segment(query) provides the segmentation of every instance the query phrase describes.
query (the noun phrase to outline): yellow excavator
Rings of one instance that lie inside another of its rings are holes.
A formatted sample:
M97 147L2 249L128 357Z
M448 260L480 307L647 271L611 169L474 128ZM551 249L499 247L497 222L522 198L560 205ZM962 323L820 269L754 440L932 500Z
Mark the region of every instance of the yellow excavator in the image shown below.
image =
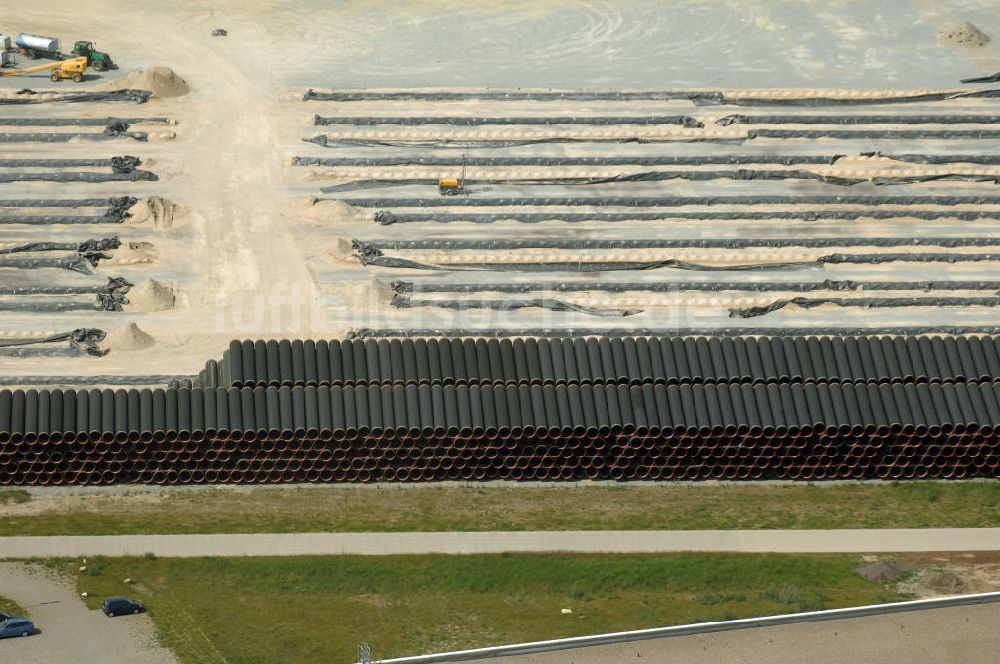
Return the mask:
M71 79L75 82L83 82L83 76L87 69L87 57L79 57L25 68L7 69L0 69L0 76L17 76L45 70L51 70L50 79L55 82L65 79Z

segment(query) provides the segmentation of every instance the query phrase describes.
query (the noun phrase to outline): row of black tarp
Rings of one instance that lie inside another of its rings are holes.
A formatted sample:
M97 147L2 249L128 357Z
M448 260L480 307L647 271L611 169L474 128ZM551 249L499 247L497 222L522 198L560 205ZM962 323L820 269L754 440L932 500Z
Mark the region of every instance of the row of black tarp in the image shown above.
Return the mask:
M728 95L721 91L666 90L657 91L490 91L447 92L443 91L386 91L364 90L323 92L310 89L303 96L303 100L344 102L363 101L442 101L465 100L528 101L667 101L686 100L698 105L777 106L853 106L946 101L967 98L991 98L1000 96L1000 90L918 92L864 97L864 98L827 95L797 97L785 97L738 95Z
M152 95L151 91L132 89L123 89L104 92L76 92L64 93L45 91L35 91L28 89L21 89L12 97L0 97L0 105L18 105L52 103L124 102L138 104L145 103Z
M106 210L100 215L60 214L33 214L0 210L0 224L20 224L37 225L60 224L102 224L119 223L130 216L128 210L138 202L137 198L129 196L120 196L111 198L89 199L0 199L0 208L10 208L14 210L41 208L69 209L78 208L86 209L106 206ZM130 163L124 162L122 168L128 168Z
M468 338L232 341L220 361L209 361L197 380L204 387L245 387L294 385L471 384L596 384L827 383L921 383L991 381L1000 377L1000 337L991 335L965 336L631 337L547 338Z
M909 219L931 220L940 219L952 219L966 221L975 221L985 219L1000 219L1000 210L957 210L953 208L937 210L903 208L901 209L832 210L806 209L763 211L738 210L729 212L719 211L674 211L668 210L653 212L559 212L436 213L376 211L372 217L373 221L382 225L401 223L493 223L504 221L523 223L538 223L550 221L557 221L569 223L608 222L711 220L748 221L785 219L802 221L845 220L850 221L868 219L878 220Z
M646 282L586 281L537 281L454 283L421 280L417 282L394 280L385 285L395 294L412 293L481 293L485 292L522 293L538 291L577 292L593 291L602 292L631 292L680 293L688 291L711 292L731 291L752 292L809 292L826 290L835 291L876 291L911 290L927 292L941 290L1000 291L1000 281L873 281L824 279L820 281L780 282L745 281L741 282L662 281Z
M678 125L697 128L704 126L698 119L687 115L651 116L542 116L527 117L507 116L484 117L478 116L326 116L314 115L314 126L345 125L366 126L389 125L413 126L434 125L465 126L500 125L559 125L566 124L589 125ZM1000 116L981 114L949 114L913 115L890 114L870 115L745 115L735 114L716 119L713 124L724 126L739 124L818 124L851 125L886 124L1000 124Z
M704 440L713 435L785 436L805 430L833 435L898 434L931 437L973 431L987 436L1000 428L1000 384L900 385L656 385L637 386L541 385L527 386L403 386L194 389L0 391L0 444L79 440L83 441L226 440L233 437L280 440L322 437L335 440L392 437L448 436L474 438L518 437L545 434L551 437L617 436L692 437Z

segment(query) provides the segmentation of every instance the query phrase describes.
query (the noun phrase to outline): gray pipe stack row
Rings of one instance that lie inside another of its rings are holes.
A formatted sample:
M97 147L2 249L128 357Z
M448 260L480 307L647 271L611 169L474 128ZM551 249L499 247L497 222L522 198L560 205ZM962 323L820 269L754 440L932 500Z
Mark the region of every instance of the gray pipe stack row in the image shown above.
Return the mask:
M809 479L997 476L1000 465L1000 385L993 383L939 384L599 385L288 387L208 389L0 391L0 484L49 484L339 481L484 480L771 478Z
M214 371L226 386L132 390L0 391L0 484L408 481L442 480L717 479L951 478L1000 476L1000 392L996 338L987 336L941 337L682 338L472 339L234 342Z
M497 339L493 338L310 340L232 341L220 361L209 361L196 383L203 387L423 385L588 385L818 383L945 383L992 380L1000 374L1000 336L803 336L797 337L618 337Z

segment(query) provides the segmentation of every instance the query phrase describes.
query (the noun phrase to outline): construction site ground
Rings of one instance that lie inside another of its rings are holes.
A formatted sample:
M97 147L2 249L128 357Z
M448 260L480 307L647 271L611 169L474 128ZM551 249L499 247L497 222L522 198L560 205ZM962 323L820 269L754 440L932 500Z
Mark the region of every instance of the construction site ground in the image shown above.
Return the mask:
M136 125L151 134L147 143L124 139L4 145L7 157L91 158L133 153L160 178L154 182L5 184L4 198L158 196L180 206L168 228L152 223L81 226L7 226L3 242L74 241L114 235L129 244L85 278L69 271L18 270L17 285L96 284L117 275L137 285L124 312L4 313L0 337L36 336L87 327L112 332L107 356L0 357L0 372L9 386L37 382L37 377L128 376L133 384L161 384L163 377L192 375L233 338L338 338L356 329L451 330L622 330L810 328L822 332L833 318L846 327L993 325L990 306L790 309L744 320L730 318L729 309L762 305L795 292L649 292L657 282L798 282L824 279L917 282L929 279L990 281L997 263L842 265L793 272L693 273L671 270L590 275L606 283L629 281L636 290L626 293L559 291L556 285L589 279L587 274L542 274L542 296L600 309L639 309L639 315L608 318L536 307L494 310L465 307L496 295L465 294L459 311L434 305L435 294L426 305L402 309L390 303L387 287L394 280L457 286L515 284L533 278L531 273L449 271L445 276L362 266L351 253L351 240L425 239L754 240L770 238L977 238L986 245L1000 233L996 220L801 221L622 223L375 224L374 209L344 206L353 199L436 195L433 186L402 186L329 196L319 188L359 178L457 177L458 167L335 168L293 165L293 157L460 154L457 150L325 148L301 140L314 136L520 139L553 134L552 126L502 127L498 129L314 127L313 115L423 116L691 115L706 128L640 127L642 135L667 137L669 144L556 144L485 150L479 154L543 157L834 153L848 155L835 165L803 168L814 175L871 177L938 173L942 169L860 156L865 151L949 154L991 150L979 139L745 139L746 127L712 124L742 107L695 106L685 101L601 101L303 102L305 89L645 89L760 90L786 97L835 88L845 98L899 91L959 89L958 79L1000 69L990 46L972 48L940 42L936 35L957 20L972 20L987 33L997 24L993 13L977 6L948 9L924 4L887 13L859 6L777 8L765 3L708 3L683 10L641 3L472 4L460 20L433 1L410 4L388 20L375 4L299 3L296 8L224 1L207 8L112 2L80 24L68 1L39 5L20 3L4 31L75 35L82 31L121 63L121 70L89 75L84 84L52 83L44 76L0 79L0 93L19 89L97 90L130 82L139 68L169 66L192 90L187 96L155 96L146 104L99 103L4 106L8 117L166 117L169 124ZM473 197L595 195L599 196L985 194L990 184L963 182L841 187L805 180L748 183L725 180L617 183L593 187L489 184ZM602 260L677 258L711 263L807 261L834 249L793 248L411 252L408 257L431 262ZM989 113L990 99L959 99L937 103L827 109L785 109L789 113ZM638 167L550 167L469 169L470 178L602 177ZM570 125L554 133L566 137L632 136L637 127ZM155 340L149 348L123 327L132 321ZM170 307L146 280L162 283L174 297ZM683 142L706 134L736 142ZM881 293L904 298L922 295L913 289ZM515 42L490 36L498 30L517 35ZM951 253L989 252L967 244ZM966 167L989 176L997 166ZM959 297L985 293L959 290L944 294ZM227 37L210 37L215 27L226 27ZM851 251L862 254L879 249L863 245ZM954 208L990 210L989 204ZM476 211L524 211L503 207Z

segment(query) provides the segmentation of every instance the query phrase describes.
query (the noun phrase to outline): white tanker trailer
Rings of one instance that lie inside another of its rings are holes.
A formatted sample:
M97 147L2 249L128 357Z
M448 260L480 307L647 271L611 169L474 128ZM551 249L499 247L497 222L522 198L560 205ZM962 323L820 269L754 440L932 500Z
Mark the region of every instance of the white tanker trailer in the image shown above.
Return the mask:
M20 53L24 54L28 59L36 59L43 56L55 59L62 59L59 39L26 33L19 33L15 39L15 43Z

